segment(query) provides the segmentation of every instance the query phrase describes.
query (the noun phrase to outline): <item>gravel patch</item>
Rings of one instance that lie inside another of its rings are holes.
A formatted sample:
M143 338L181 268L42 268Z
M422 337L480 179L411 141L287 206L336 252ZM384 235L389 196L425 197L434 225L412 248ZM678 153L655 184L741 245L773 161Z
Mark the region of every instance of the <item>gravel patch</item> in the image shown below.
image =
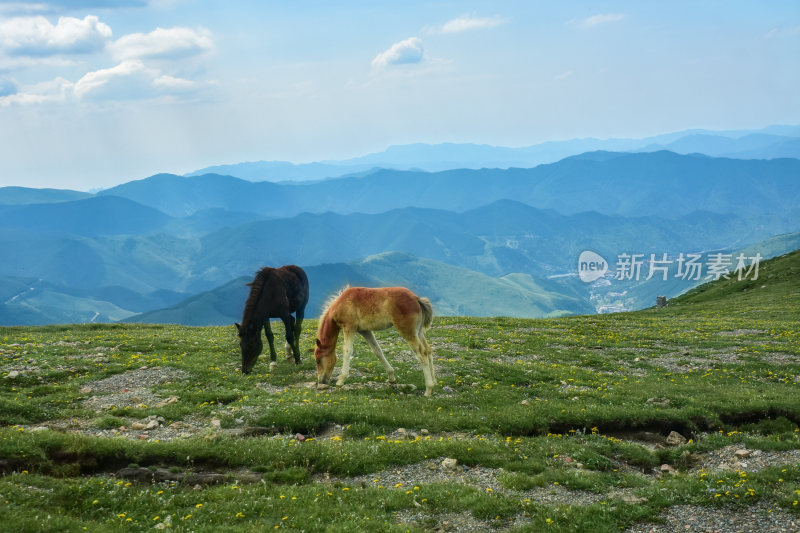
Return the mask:
M733 470L751 472L757 472L766 468L795 464L800 464L800 450L771 451L749 450L741 446L731 445L703 454L701 461L689 471L694 472L702 471ZM736 456L738 451L741 456Z
M795 533L800 531L800 519L768 504L764 503L743 508L713 508L694 505L679 505L671 507L660 516L662 523L655 524L651 523L638 524L631 528L626 530L630 533L683 533L687 531L718 533Z
M168 367L142 367L142 368L111 376L98 381L87 383L85 386L94 392L107 393L126 392L122 389L139 389L163 384L168 382L185 379L190 377L190 373L176 368Z

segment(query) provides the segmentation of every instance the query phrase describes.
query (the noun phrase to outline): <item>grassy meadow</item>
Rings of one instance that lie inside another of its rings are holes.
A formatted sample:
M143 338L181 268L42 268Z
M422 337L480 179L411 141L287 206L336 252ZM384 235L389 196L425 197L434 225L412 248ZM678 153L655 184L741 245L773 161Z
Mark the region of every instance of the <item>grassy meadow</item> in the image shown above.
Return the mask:
M273 373L263 353L251 376L242 376L235 327L200 328L144 325L79 325L0 329L0 523L9 531L115 531L119 530L246 531L261 529L400 531L445 530L462 519L475 530L552 531L616 531L653 520L670 507L691 503L728 513L750 506L767 506L776 513L800 516L800 462L791 459L800 447L800 252L762 263L758 281L725 280L698 288L664 308L627 313L534 320L502 318L437 317L428 334L434 353L438 384L432 398L425 398L422 372L407 344L391 329L376 336L397 373L399 386L388 386L382 367L361 340L357 342L352 374L345 387L316 391L312 347L316 321L308 320L300 342L305 356L299 368L281 359ZM731 450L778 458L763 469L746 468L747 459L712 468L709 459ZM687 440L667 445L665 438L674 430Z

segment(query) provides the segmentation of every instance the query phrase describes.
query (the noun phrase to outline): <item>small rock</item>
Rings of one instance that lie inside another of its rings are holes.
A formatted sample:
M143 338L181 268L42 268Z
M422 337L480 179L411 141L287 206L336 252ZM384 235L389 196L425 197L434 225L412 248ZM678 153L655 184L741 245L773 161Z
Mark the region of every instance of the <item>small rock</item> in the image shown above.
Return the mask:
M305 441L306 437L302 434L300 433L296 433L295 438L297 441L301 442Z
M179 399L177 396L170 396L170 397L154 404L153 407L158 408L175 403L177 403Z
M446 470L455 470L455 469L457 465L457 460L454 458L445 458L441 463L442 468Z
M147 425L141 422L133 422L131 425L131 429L136 430L142 430L146 429Z
M331 387L329 386L331 385L320 383L318 384L317 385L317 390L327 390Z
M666 443L672 446L679 446L684 444L688 441L684 436L677 432L671 431L669 435L668 435L666 439Z
M190 427L190 425L185 422L180 421L176 421L172 423L169 426L170 429L184 429Z
M221 426L221 420L217 418L213 418L210 423L213 428L220 428Z
M739 449L734 452L734 456L738 459L742 459L749 458L751 455L750 451L746 449Z
M429 430L425 429L421 429L420 432L421 435L429 435Z
M79 392L82 394L89 394L92 392L92 388L87 386L88 387L85 387L81 388Z
M646 404L650 405L661 406L666 406L670 405L670 400L667 398L663 398L655 397L653 398L649 398L646 402Z
M521 405L530 405L530 402L526 399L521 401Z
M400 438L407 439L408 437L408 431L404 428L401 427L396 430L396 432L399 436Z
M8 373L5 377L5 379L13 379L17 378L20 374L20 372L15 370Z
M160 424L157 420L152 420L145 425L145 430L152 430L157 428L161 425Z
M664 474L674 474L677 472L676 471L671 465L667 464L662 464L660 468L661 473Z
M453 392L454 390L454 389L448 386L443 386L442 389L442 391L447 392Z
M648 502L647 498L639 497L632 494L624 494L621 498L623 502L634 505L638 505Z

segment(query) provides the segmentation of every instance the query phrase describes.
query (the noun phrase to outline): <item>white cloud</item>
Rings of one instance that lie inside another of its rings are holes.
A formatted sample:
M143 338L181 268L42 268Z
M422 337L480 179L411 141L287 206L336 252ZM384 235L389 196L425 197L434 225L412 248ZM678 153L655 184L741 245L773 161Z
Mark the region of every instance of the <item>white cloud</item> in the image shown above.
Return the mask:
M126 60L116 66L87 73L74 83L61 78L30 86L18 87L12 82L6 84L0 79L0 107L7 107L11 105L30 105L57 102L106 100L104 101L139 100L168 97L184 97L196 95L206 88L204 84L164 74L157 69L147 66L140 60Z
M152 78L152 74L148 74L148 70L141 61L135 60L125 61L114 67L106 69L102 69L85 74L82 78L75 83L74 90L76 97L81 98L92 93L109 93L108 89L120 84L124 86L124 93L118 93L118 96L123 96L131 91L137 89L140 81L144 78Z
M214 44L210 32L202 27L196 30L184 27L175 27L173 28L159 28L147 34L137 33L126 35L114 42L110 47L113 55L117 60L138 59L146 58L153 59L170 59L187 57L205 52L213 49Z
M89 15L82 19L71 17L60 17L55 25L43 16L11 18L0 22L0 48L12 55L33 56L40 57L61 54L88 53L103 49L111 38L112 32L109 26L99 21L98 17Z
M591 28L603 24L620 21L625 18L625 14L615 13L613 14L600 14L591 16L577 21L578 25L583 28Z
M0 107L7 107L11 105L21 105L40 104L50 102L58 102L65 101L72 93L74 84L60 77L53 80L22 88L12 93L5 96L0 96Z
M190 92L194 91L199 87L198 83L190 80L175 77L167 75L161 75L153 80L154 87L172 92Z
M504 24L508 21L500 17L486 17L462 16L451 20L442 25L438 32L444 34L449 34L472 30L493 28Z
M372 66L378 68L386 67L392 65L419 63L424 59L424 50L421 39L417 37L412 37L394 44L387 50L377 55L372 61Z
M114 67L91 72L83 76L74 86L74 94L78 99L126 100L154 98L159 96L182 95L196 92L201 89L201 84L196 82L163 74L157 69L147 66L140 60L127 60Z

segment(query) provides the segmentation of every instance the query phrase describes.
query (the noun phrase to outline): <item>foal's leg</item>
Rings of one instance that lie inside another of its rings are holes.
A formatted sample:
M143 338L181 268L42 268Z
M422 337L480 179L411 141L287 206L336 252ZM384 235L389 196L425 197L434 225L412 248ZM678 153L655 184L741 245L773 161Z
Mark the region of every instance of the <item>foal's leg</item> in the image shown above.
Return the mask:
M272 370L277 366L276 361L276 352L274 346L274 335L271 329L270 322L269 320L266 320L264 324L264 332L267 339L270 351L270 370Z
M397 328L416 354L421 364L424 376L426 387L425 396L431 396L435 385L433 366L431 356L430 349L424 337L420 337L416 328L401 328Z
M379 345L378 344L372 331L358 331L365 340L381 363L382 363L388 376L389 383L396 383L395 371L385 357Z
M286 342L285 347L286 359L290 361L292 360L292 353L295 349L295 318L291 315L287 315L281 318L285 327L285 334ZM294 355L294 360L297 365L300 362L299 355L299 350L298 348Z
M418 337L420 341L424 356L425 361L426 360L430 370L431 383L435 384L436 382L435 371L433 363L432 352L431 348L424 334L424 330L420 329L418 333Z
M345 382L350 373L350 368L351 360L354 348L355 331L351 329L344 329L343 352L343 360L341 372L337 380L337 386L342 386Z

